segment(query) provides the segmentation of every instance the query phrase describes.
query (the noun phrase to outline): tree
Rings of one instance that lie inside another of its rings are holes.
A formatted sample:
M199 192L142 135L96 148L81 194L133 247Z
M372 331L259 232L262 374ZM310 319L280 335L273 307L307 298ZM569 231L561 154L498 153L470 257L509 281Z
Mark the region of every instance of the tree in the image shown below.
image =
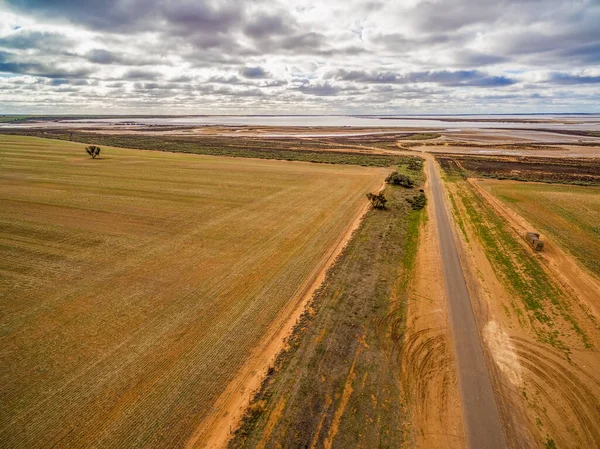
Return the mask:
M406 188L412 188L414 185L414 181L409 177L405 175L401 174L397 171L393 171L386 179L387 183L395 185L399 185Z
M91 146L86 147L86 152L94 159L100 154L101 150L101 148L97 146L93 145L89 145Z
M371 193L367 193L367 197L371 202L372 206L376 209L385 209L386 207L387 200L384 195L383 192L381 192L377 194Z

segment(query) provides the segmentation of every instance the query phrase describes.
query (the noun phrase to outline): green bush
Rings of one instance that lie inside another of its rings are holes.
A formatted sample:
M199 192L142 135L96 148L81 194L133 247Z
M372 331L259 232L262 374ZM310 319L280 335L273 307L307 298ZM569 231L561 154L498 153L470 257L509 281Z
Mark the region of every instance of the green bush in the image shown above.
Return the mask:
M412 188L414 185L414 181L409 177L405 175L401 174L397 171L393 171L386 179L387 183L395 185L399 185L406 188Z
M412 198L408 198L407 200L411 205L413 210L419 210L423 209L426 205L427 203L427 199L424 193L420 193L420 194L415 196L411 199Z
M407 165L408 169L412 171L421 171L423 166L423 161L418 159L411 159Z

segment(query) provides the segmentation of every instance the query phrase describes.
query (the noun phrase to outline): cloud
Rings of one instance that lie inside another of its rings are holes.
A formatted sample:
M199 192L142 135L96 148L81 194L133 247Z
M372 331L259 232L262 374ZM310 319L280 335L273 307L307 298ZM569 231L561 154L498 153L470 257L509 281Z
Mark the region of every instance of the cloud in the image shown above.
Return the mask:
M165 64L165 61L153 56L142 55L138 56L96 48L88 51L84 56L88 61L95 64L110 65L146 66L151 65Z
M132 69L127 71L123 74L122 79L131 80L155 80L160 77L160 73L153 70Z
M331 96L336 95L340 92L341 88L331 85L328 81L323 83L313 83L315 84L305 83L298 87L298 90L302 93L307 95L320 96Z
M57 33L23 30L18 28L18 30L4 37L0 38L0 47L24 50L36 49L47 50L55 50L62 51L68 48L72 45L73 41L64 35Z
M102 49L92 49L85 55L89 62L100 64L114 64L123 62L123 58L116 53Z
M252 79L256 79L267 78L268 74L263 68L259 67L248 67L241 69L240 74L246 78Z
M553 73L548 77L548 82L555 84L569 85L590 84L600 84L600 75L593 76L581 75L577 75L565 73Z
M476 70L446 71L448 70L421 72L411 72L404 74L397 74L389 72L368 72L360 70L348 71L341 69L329 75L334 79L346 81L352 81L361 83L384 84L436 83L444 86L465 87L495 87L508 86L516 83L516 81L506 76L491 76L483 72Z
M244 33L249 36L256 39L262 39L278 35L286 34L291 26L288 18L281 15L261 14L252 18L244 27Z
M600 68L600 2L593 0L566 2L562 0L459 0L395 2L376 0L286 0L258 0L246 3L235 0L79 0L6 0L0 3L0 60L2 105L25 109L36 106L69 113L69 108L100 105L104 112L107 103L124 111L151 108L177 113L278 112L403 112L468 110L475 105L483 110L537 107L600 110L598 83Z
M90 75L94 72L89 68L82 67L73 69L65 68L57 65L32 62L23 62L17 61L18 57L16 54L2 51L0 51L0 72L16 74L24 74L48 78L82 78Z

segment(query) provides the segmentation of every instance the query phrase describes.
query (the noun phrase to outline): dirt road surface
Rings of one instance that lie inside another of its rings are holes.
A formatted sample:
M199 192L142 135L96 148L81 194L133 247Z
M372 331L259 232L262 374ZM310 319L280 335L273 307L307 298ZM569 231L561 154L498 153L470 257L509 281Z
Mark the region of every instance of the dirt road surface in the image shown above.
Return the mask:
M432 158L427 158L428 174L431 184L440 244L446 293L449 303L449 316L455 351L459 389L461 399L467 446L472 449L506 449L506 443L490 378L487 370L479 332L475 320L469 295L453 235L452 228L445 205L440 177L439 173Z

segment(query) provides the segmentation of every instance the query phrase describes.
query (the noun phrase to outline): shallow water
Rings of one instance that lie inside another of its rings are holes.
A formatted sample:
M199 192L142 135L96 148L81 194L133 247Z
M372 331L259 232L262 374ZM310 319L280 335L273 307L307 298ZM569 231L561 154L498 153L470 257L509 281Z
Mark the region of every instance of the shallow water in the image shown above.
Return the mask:
M316 115L306 116L290 115L258 116L254 115L244 116L193 116L142 118L121 116L112 118L63 120L55 122L44 122L44 126L55 127L80 127L105 126L134 123L139 125L190 126L214 125L233 126L267 126L290 127L389 127L422 128L439 130L497 128L524 128L533 129L540 128L557 129L600 130L600 115L558 115L494 115L420 116L352 116ZM0 126L13 127L17 126L30 127L39 126L39 122L31 122L18 125L7 123ZM521 123L517 120L543 120L543 123ZM469 119L498 120L493 122L462 121ZM461 121L445 121L451 119L460 119Z

